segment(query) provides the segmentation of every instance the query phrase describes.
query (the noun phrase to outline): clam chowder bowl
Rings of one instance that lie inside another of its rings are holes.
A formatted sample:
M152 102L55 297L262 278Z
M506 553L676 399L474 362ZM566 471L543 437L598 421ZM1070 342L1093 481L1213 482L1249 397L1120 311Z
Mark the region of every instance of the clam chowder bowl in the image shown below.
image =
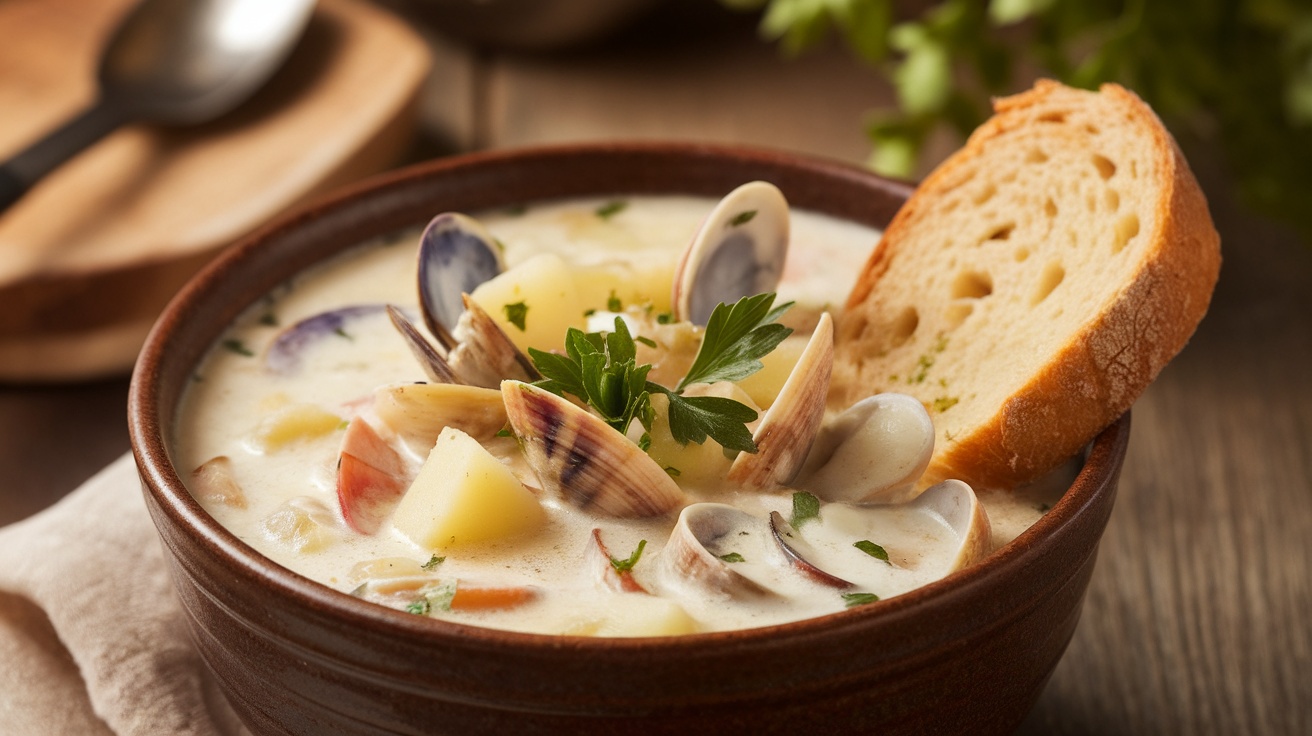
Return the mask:
M194 641L243 722L257 734L731 732L1010 732L1031 708L1073 635L1130 435L1127 414L1046 482L1018 491L972 489L960 482L915 487L933 439L928 408L887 393L852 408L824 406L833 352L831 319L884 227L911 188L846 165L754 149L650 143L571 146L476 154L426 163L376 178L281 219L227 251L184 288L159 319L136 365L130 396L130 434L143 486ZM624 381L618 410L587 392L587 379ZM717 341L739 357L707 367L698 351ZM866 468L870 456L900 451L897 472ZM861 444L874 424L897 427L891 435ZM758 290L795 303L782 317L775 304ZM755 349L764 367L749 374Z

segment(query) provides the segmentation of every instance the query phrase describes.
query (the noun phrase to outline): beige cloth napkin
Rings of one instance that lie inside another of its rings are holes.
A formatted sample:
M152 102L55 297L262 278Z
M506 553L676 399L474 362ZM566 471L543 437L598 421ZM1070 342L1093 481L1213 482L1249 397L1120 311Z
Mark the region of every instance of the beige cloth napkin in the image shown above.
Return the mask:
M244 733L188 637L182 611L173 591L160 544L144 503L131 454L121 457L54 506L33 517L0 529L0 732L13 735L106 734L155 736L166 734L227 735Z

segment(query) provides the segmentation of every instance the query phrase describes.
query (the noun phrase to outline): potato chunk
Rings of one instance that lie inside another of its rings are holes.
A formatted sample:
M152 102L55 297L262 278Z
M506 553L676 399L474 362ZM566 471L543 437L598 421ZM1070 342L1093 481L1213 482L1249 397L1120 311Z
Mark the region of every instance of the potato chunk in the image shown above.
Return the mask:
M289 404L266 416L255 430L253 436L256 446L265 452L275 451L294 441L318 438L340 429L343 421L341 417L312 404Z
M567 329L573 327L582 329L585 325L584 312L586 308L581 302L570 266L557 254L545 253L533 257L478 286L470 296L491 316L521 351L530 346L543 350L562 350ZM523 327L511 322L510 315L522 318Z
M417 544L427 549L447 549L525 534L538 528L545 520L546 516L537 499L510 471L475 440L459 430L448 426L441 432L433 449L392 516L395 527Z

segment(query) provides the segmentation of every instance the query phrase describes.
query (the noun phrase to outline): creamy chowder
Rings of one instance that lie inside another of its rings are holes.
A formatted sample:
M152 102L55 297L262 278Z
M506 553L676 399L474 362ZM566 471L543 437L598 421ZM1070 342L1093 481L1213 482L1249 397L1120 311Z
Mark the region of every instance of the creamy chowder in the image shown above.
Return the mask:
M1008 492L936 487L920 495L913 478L882 497L849 498L842 486L886 469L863 469L868 459L901 441L894 430L868 445L842 443L875 421L830 407L806 468L788 485L748 489L725 478L735 459L713 440L681 446L661 419L665 396L654 399L655 427L613 433L672 480L677 504L651 515L606 513L555 491L533 459L553 450L557 434L537 438L508 420L495 388L470 390L469 398L429 381L383 305L394 305L417 323L416 244L421 234L416 230L366 244L291 280L244 313L201 363L181 407L174 452L190 490L209 513L248 545L293 571L342 591L409 612L497 628L559 634L643 636L755 627L826 614L921 587L1011 540L1041 516L1070 478ZM671 321L671 285L680 253L716 202L694 197L637 196L563 201L474 214L496 240L508 270L471 295L518 346L560 351L567 328L612 332L618 314L638 340L638 362L653 364L649 378L671 387L693 361L704 331ZM758 426L808 353L823 312L839 309L880 234L872 229L809 212L795 210L778 300L796 303L780 320L796 329L750 378L688 388L687 393L733 398L760 412ZM930 409L891 402L869 416L930 416ZM638 464L625 460L608 470L623 475Z

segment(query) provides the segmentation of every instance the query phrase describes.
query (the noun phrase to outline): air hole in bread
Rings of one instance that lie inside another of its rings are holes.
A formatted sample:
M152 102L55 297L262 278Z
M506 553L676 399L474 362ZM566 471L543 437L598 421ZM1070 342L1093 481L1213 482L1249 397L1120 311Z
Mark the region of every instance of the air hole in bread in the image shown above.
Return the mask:
M1015 222L1008 222L993 229L984 240L989 241L1004 241L1008 239L1015 227Z
M1097 135L1101 132L1097 126L1090 124L1086 124L1084 127L1085 131L1091 135Z
M1092 161L1102 179L1109 179L1116 173L1116 165L1108 158L1099 154L1092 155Z
M1014 254L1014 259L1018 262L1024 262L1030 255L1030 250L1023 246L1018 248L1017 248Z
M1045 265L1031 299L1031 306L1037 305L1046 299L1064 280L1065 270L1061 263L1053 261Z
M1115 229L1115 235L1113 243L1113 252L1118 253L1123 250L1130 240L1134 238L1140 231L1140 223L1137 215L1132 213L1122 217L1117 223Z
M1050 219L1055 219L1058 213L1058 207L1052 198L1046 198L1044 205L1044 214Z
M1026 154L1025 162L1029 164L1039 164L1047 162L1049 157L1045 152L1039 149L1032 149Z
M992 278L988 273L970 270L965 270L958 274L951 285L951 297L955 299L967 298L972 299L979 299L990 295L993 291L993 285Z
M1038 118L1039 122L1060 124L1066 122L1066 113L1063 111L1056 111L1043 114Z
M1113 213L1119 209L1120 200L1118 192L1112 188L1105 191L1104 197L1106 208Z
M895 318L891 326L891 341L893 348L905 343L914 335L919 323L919 316L917 310L913 307L906 307Z
M973 196L973 203L976 205L982 205L988 202L996 193L996 188L990 181L977 193Z
M960 326L973 312L974 307L972 303L967 302L951 304L947 307L944 314L945 322L948 330L954 330Z

